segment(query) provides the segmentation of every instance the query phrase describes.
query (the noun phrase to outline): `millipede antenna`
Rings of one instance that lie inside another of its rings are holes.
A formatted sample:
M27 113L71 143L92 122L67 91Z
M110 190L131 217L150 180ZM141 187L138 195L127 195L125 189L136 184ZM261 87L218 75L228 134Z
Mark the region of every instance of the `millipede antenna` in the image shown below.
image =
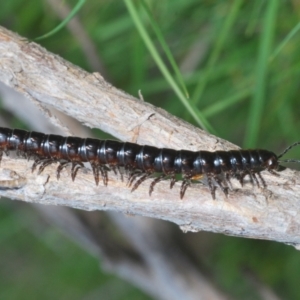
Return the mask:
M290 159L285 159L287 160L281 160L277 162L284 163L300 163L300 160Z
M300 144L300 141L296 142L288 147L277 157L278 159L283 156L289 151L296 146ZM300 163L300 160L291 159L288 159L279 161L277 162L290 163Z

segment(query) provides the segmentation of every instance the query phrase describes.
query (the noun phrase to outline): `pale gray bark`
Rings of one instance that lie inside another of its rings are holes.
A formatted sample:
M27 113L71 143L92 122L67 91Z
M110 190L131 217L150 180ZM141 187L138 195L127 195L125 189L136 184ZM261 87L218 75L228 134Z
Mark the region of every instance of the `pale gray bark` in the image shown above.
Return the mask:
M142 184L137 191L131 193L125 182L120 181L114 174L110 174L108 186L95 186L91 171L87 169L79 171L75 183L70 180L69 169L62 172L61 180L57 181L55 177L56 166L47 167L44 173L40 175L30 172L31 161L4 157L1 166L0 177L8 179L10 173L6 170L13 170L27 181L21 189L0 190L0 195L20 200L36 203L62 205L88 210L113 210L129 214L147 216L177 223L185 231L198 231L203 230L239 236L273 240L298 246L300 239L300 220L298 216L300 207L299 190L299 173L288 169L280 173L280 177L276 177L265 172L261 172L268 185L268 189L259 189L248 184L243 188L233 180L234 189L227 198L217 189L217 200L213 201L206 185L196 184L188 189L183 200L179 200L179 183L170 191L168 182L159 182L150 198L148 194L149 180ZM202 131L156 107L137 99L115 88L104 80L98 73L90 74L51 53L34 43L25 40L0 27L0 80L10 87L25 95L55 124L64 130L65 134L70 134L69 130L62 125L54 115L48 113L49 106L75 118L87 126L104 130L124 141L130 141L138 143L178 149L198 150L237 149L234 145Z
M98 257L102 267L137 286L147 293L158 299L227 299L191 262L189 258L178 249L178 245L168 238L170 234L170 227L168 223L148 218L129 218L120 214L109 212L110 219L103 214L82 211L76 213L63 206L43 205L34 205L50 223L60 228L68 238L73 240L89 253ZM0 83L0 92L3 96L3 106L21 119L32 128L43 132L61 134L65 128L54 127L48 120L36 111L36 101L29 102L26 98ZM82 136L90 135L87 129L74 119L61 113L54 108L47 105L47 113L56 117L55 122L66 125L67 130ZM3 176L10 180L2 180L1 185L4 189L15 187L20 188L27 184L27 179L6 168L3 172ZM120 236L117 238L107 230L107 228L118 227L113 230L121 230ZM36 221L32 226L32 231L42 235L42 226L37 226ZM8 126L2 119L1 126ZM111 224L111 220L116 224ZM30 174L30 165L28 170Z

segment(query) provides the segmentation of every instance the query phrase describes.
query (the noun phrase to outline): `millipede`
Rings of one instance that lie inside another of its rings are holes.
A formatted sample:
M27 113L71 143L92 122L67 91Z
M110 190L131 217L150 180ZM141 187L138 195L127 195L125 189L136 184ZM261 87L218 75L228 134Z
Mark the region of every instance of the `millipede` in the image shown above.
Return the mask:
M181 200L191 182L201 180L205 176L213 199L214 199L217 186L228 196L228 190L232 189L231 178L237 178L243 187L245 176L249 176L251 183L265 188L267 186L260 172L266 170L276 176L280 176L276 171L280 163L295 162L299 163L299 160L292 159L278 160L292 148L300 143L296 142L287 148L279 155L267 150L261 149L218 151L211 152L207 151L199 151L177 150L166 148L158 148L153 146L110 140L102 140L90 138L82 138L70 136L65 137L58 135L0 127L0 162L4 152L9 156L9 151L16 151L20 155L28 159L33 157L32 173L37 167L39 175L49 164L58 163L57 172L57 180L64 167L71 164L71 177L74 182L78 170L87 162L91 165L96 185L98 186L101 174L104 186L108 184L108 171L120 172L122 179L124 171L128 174L128 184L132 191L136 190L146 179L153 177L149 190L149 195L151 195L157 182L170 178L170 188L172 188L177 180L176 176L181 174L182 180L180 191Z

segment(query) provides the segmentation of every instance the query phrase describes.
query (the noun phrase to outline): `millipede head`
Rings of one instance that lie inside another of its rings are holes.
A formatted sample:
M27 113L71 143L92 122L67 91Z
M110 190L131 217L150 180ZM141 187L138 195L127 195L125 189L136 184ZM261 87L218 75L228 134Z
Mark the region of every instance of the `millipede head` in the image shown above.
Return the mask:
M262 149L255 150L258 155L259 159L259 165L264 169L270 170L274 170L278 168L279 163L278 162L278 158L276 154L270 151Z

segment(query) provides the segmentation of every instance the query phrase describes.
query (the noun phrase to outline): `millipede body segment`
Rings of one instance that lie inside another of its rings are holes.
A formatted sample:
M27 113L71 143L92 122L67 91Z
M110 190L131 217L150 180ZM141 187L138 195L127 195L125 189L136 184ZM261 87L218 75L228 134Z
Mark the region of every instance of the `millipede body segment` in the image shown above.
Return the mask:
M215 151L216 152L179 150L164 148L157 148L152 146L109 140L101 140L89 138L67 137L17 129L12 129L0 127L0 161L4 151L7 155L11 151L16 151L20 155L34 159L32 172L38 167L38 173L42 172L46 166L58 162L57 179L65 165L71 164L71 176L74 181L78 170L82 167L84 162L90 162L97 186L101 175L104 185L108 184L108 171L113 170L116 174L118 170L122 175L124 170L129 176L128 183L133 192L146 178L153 177L149 190L150 196L153 191L155 184L164 179L170 178L170 188L174 186L178 174L182 175L182 182L180 190L180 199L184 196L186 190L192 181L206 177L209 189L214 200L216 187L220 187L227 197L231 184L230 180L233 176L238 179L242 186L245 175L249 176L252 183L260 187L260 182L265 188L266 184L260 173L263 170L267 170L271 173L278 176L275 171L280 163L278 159L297 143L286 149L284 153L279 156L270 151L261 149L249 150ZM154 177L154 173L159 175ZM288 162L293 160L281 161Z

